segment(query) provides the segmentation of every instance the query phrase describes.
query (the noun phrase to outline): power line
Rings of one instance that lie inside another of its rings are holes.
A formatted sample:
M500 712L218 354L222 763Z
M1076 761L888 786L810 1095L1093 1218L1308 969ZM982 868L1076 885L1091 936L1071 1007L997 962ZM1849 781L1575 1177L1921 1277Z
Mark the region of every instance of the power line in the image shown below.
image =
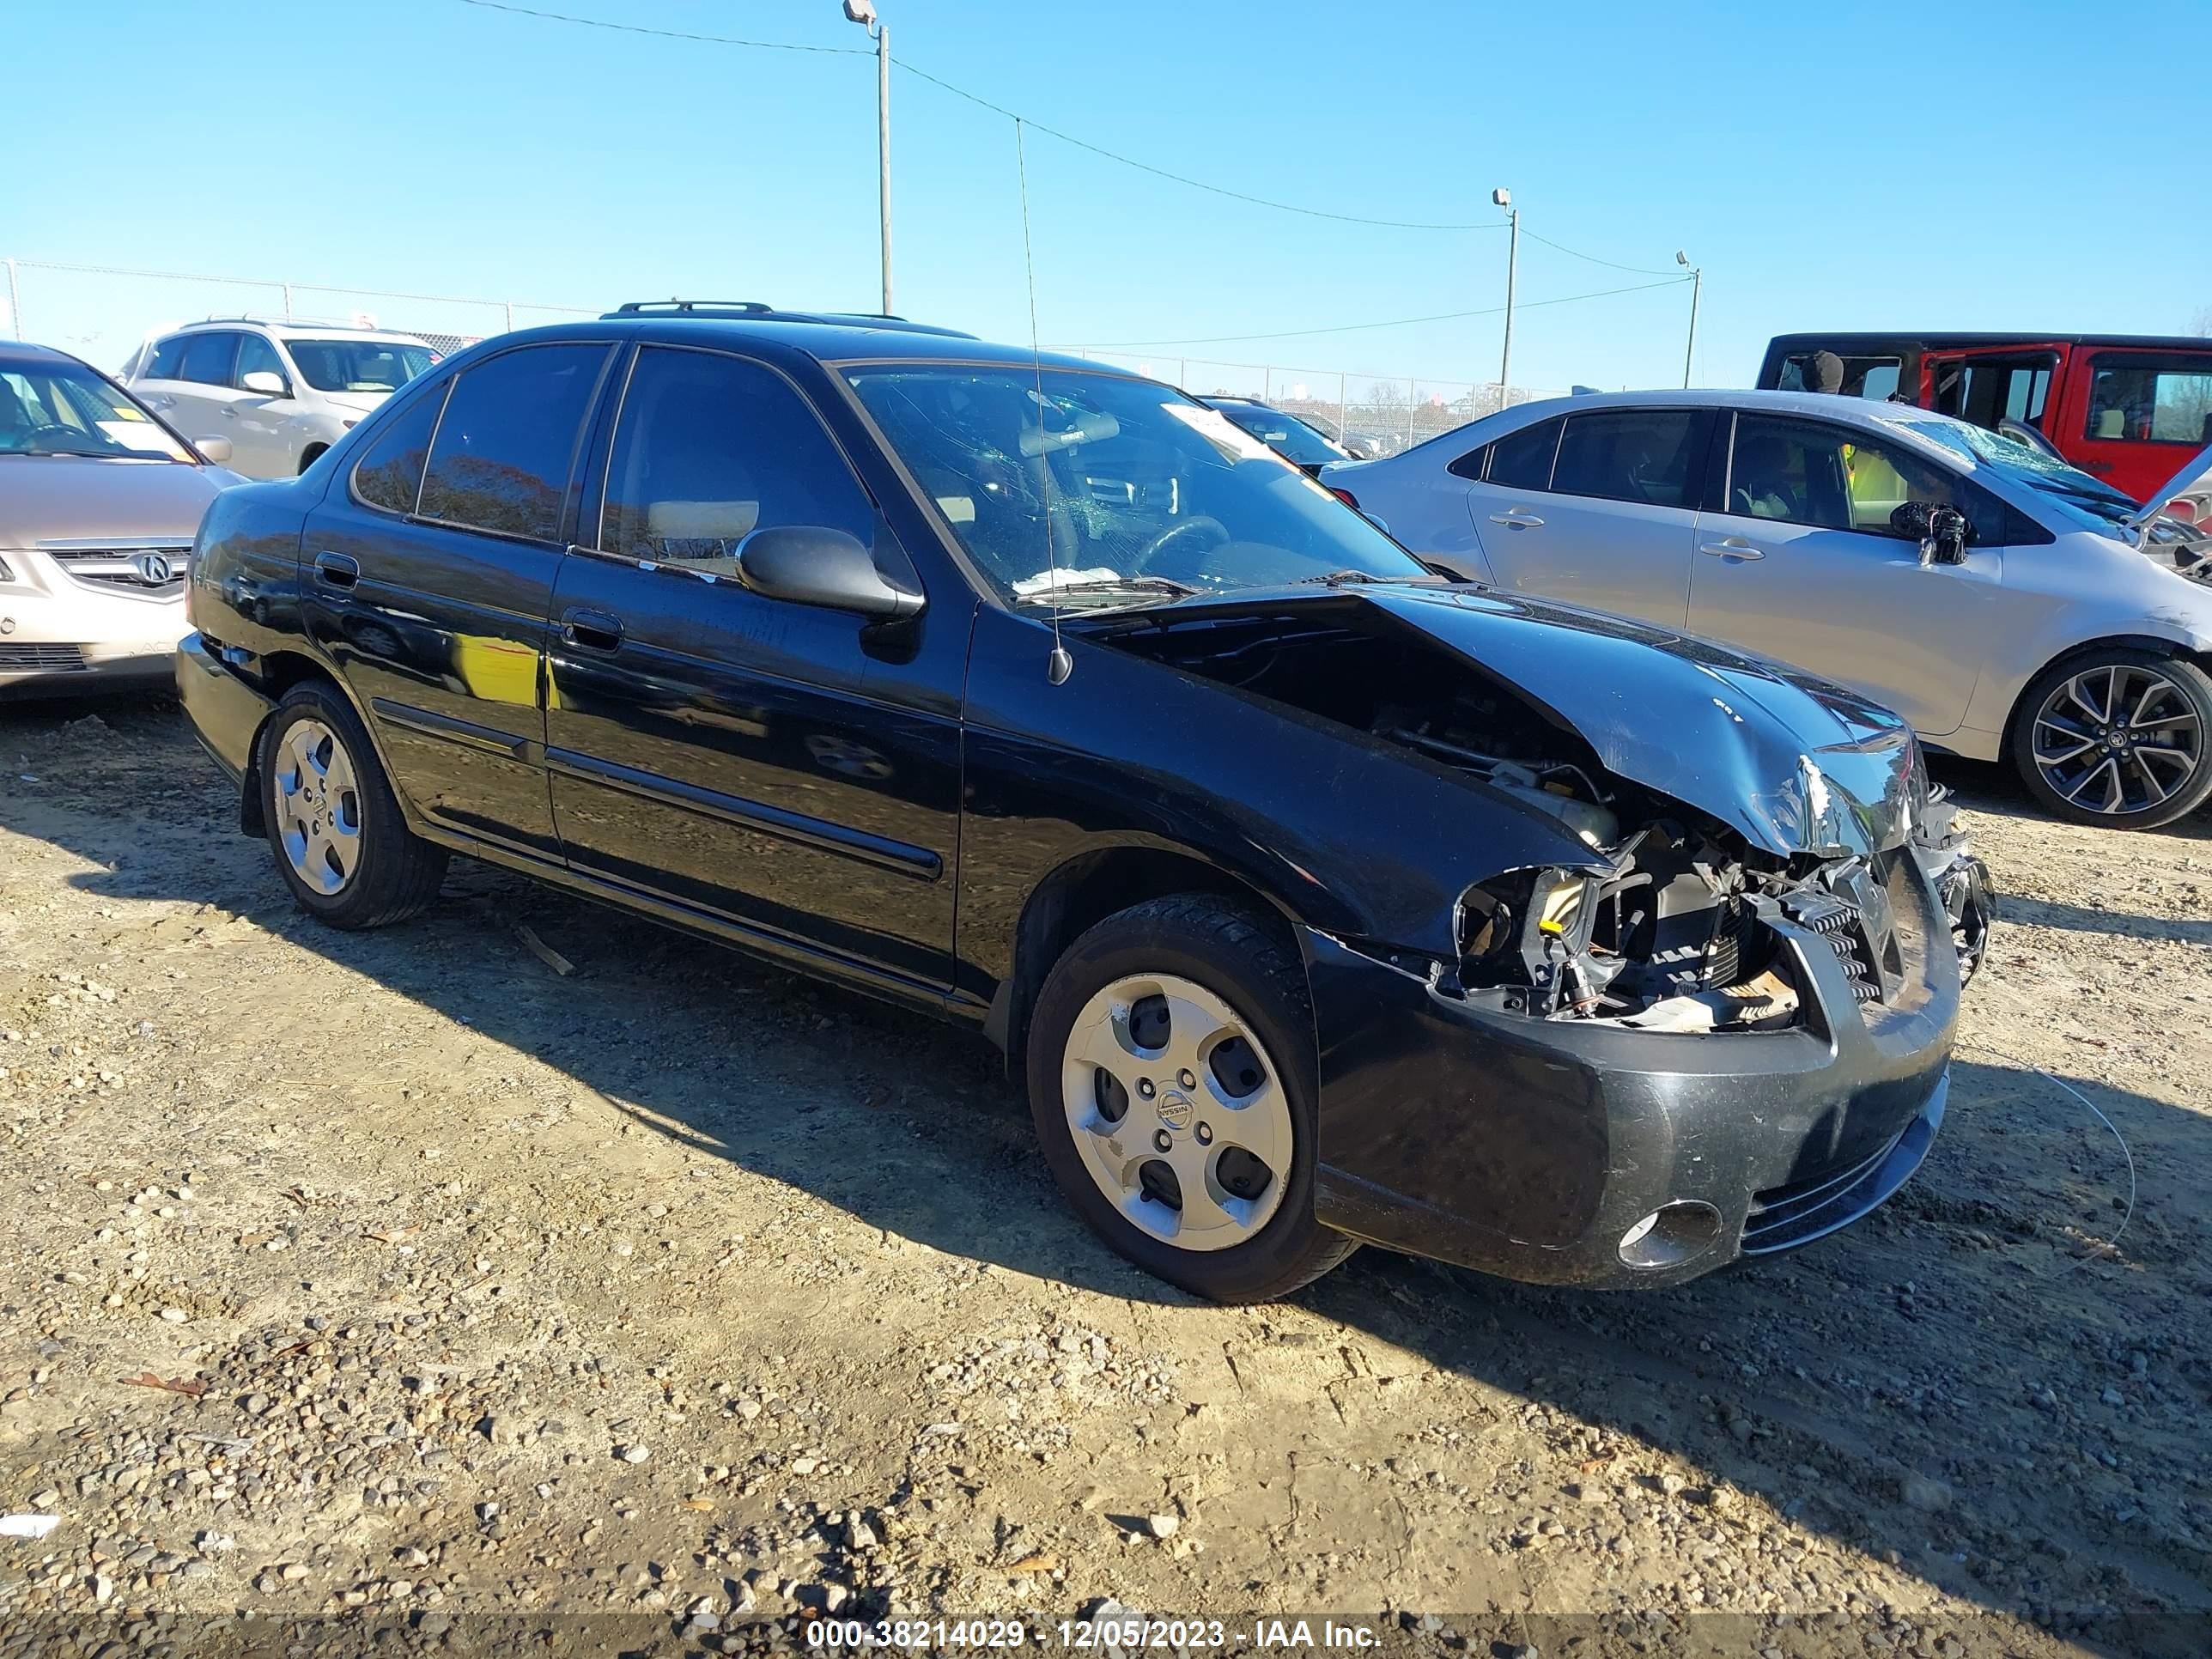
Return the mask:
M1119 350L1164 346L1224 343L1304 337L1325 334L1366 331L1500 314L1506 307L1495 307L1397 319L1273 332L1090 343L1088 349ZM1691 279L1686 276L1672 276L1660 282L1517 303L1516 311L1647 291L1678 285Z
M461 0L463 3L480 9L611 31L693 42L828 55L873 56L867 49L764 41L673 30L613 21L534 9L494 0Z
M1146 163L1048 126L899 58L893 66L975 105L1107 160L1190 188L1271 210L1330 222L1384 228L1450 232L1492 231L1504 227L1489 222L1405 222L1345 214L1279 201L1214 185ZM462 0L462 3L490 10L605 30L700 43L836 55L872 56L862 48L805 46L658 28L507 3L502 0Z
M1524 226L1523 234L1547 246L1593 264L1631 273L1654 276L1672 276L1671 272L1660 269L1640 267L1622 264L1590 255L1543 236Z

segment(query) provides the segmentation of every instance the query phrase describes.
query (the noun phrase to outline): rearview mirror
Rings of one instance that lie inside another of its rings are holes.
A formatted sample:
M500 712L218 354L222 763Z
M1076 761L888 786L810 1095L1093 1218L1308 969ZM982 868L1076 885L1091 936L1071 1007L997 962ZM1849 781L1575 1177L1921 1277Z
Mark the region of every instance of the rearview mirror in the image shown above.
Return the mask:
M1968 527L1965 516L1956 507L1912 500L1899 505L1891 514L1891 526L1902 536L1917 541L1922 565L1958 565L1965 561Z
M233 459L234 447L230 439L220 436L198 437L192 441L193 447L206 461L217 465L226 464Z
M896 620L916 615L923 607L923 595L894 584L877 567L867 548L850 533L823 526L786 526L758 528L746 536L737 549L738 575L744 586L760 595L792 603L850 611L877 620Z
M243 390L266 396L281 397L288 395L289 388L283 377L275 371L257 370L246 373L240 379L240 384Z

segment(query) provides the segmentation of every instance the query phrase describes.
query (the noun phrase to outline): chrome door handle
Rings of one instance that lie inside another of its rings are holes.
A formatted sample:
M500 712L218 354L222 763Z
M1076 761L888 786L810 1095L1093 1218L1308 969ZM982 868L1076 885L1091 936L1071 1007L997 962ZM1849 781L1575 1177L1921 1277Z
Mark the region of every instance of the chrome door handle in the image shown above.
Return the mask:
M1528 528L1541 527L1544 522L1541 518L1521 509L1516 508L1503 513L1492 514L1489 521L1517 530Z
M237 417L237 410L234 405L225 404L222 409L222 413L226 417L234 419Z
M1729 537L1717 542L1701 544L1699 551L1705 554L1741 561L1759 560L1765 556L1763 551L1741 538Z

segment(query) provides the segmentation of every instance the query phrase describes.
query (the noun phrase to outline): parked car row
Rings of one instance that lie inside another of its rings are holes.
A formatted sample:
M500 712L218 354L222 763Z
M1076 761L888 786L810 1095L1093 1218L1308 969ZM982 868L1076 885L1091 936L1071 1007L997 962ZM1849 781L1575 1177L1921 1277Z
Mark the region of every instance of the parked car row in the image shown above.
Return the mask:
M1989 897L1904 720L1852 691L1678 630L1447 580L1221 412L1134 375L908 324L698 306L642 307L483 343L420 374L298 477L224 491L199 529L177 673L189 716L301 907L339 928L393 923L431 902L451 854L472 856L982 1030L1027 1084L1042 1158L1077 1211L1132 1261L1206 1295L1236 1300L1282 1295L1370 1240L1534 1281L1662 1285L1826 1235L1882 1203L1918 1166L1940 1123L1961 984L1982 953Z

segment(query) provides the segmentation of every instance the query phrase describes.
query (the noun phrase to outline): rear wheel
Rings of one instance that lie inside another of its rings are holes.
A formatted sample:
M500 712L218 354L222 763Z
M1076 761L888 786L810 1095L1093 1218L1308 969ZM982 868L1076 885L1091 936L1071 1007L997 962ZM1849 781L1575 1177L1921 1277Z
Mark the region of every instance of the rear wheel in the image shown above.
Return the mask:
M300 473L303 474L328 450L329 445L317 443L307 446L302 451L299 468Z
M2174 821L2196 809L2212 792L2212 679L2192 662L2127 647L2108 647L2057 665L2033 682L2022 699L2011 740L2014 761L2032 794L2053 814L2075 823L2149 829Z
M1183 896L1140 904L1102 921L1075 942L1046 979L1030 1028L1026 1065L1033 1117L1048 1167L1079 1212L1117 1251L1158 1276L1215 1301L1250 1303L1285 1296L1340 1263L1357 1244L1316 1223L1313 1212L1316 1127L1315 1044L1304 977L1295 954L1266 921L1246 908L1210 896Z
M264 728L260 769L264 824L280 871L301 907L331 926L349 930L376 927L414 915L434 899L447 862L446 850L419 839L408 828L365 730L344 696L324 682L310 680L288 692Z

